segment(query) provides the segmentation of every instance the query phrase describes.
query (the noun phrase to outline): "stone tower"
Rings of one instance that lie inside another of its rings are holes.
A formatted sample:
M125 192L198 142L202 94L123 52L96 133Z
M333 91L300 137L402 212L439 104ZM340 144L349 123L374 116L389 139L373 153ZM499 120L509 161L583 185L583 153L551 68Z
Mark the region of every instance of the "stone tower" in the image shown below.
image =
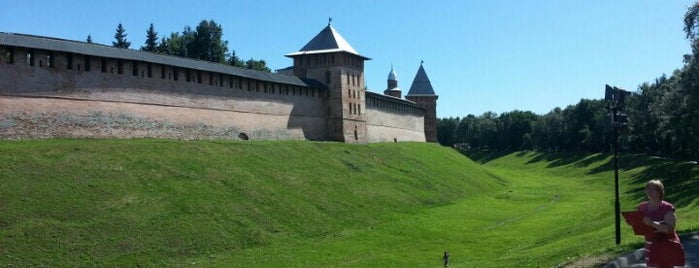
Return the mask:
M300 50L285 56L293 58L293 74L298 77L315 80L325 85L328 89L327 103L329 112L328 119L328 139L338 141L352 143L367 143L366 108L364 70L364 61L371 59L361 55L329 24Z
M391 66L391 70L388 76L387 81L387 88L384 92L385 95L389 95L397 98L401 98L401 90L402 89L398 88L398 84L397 75L393 68Z
M426 110L424 121L424 125L425 137L427 142L437 142L437 128L436 105L438 97L433 90L431 83L424 69L422 61L407 95L406 94L405 98L412 101Z

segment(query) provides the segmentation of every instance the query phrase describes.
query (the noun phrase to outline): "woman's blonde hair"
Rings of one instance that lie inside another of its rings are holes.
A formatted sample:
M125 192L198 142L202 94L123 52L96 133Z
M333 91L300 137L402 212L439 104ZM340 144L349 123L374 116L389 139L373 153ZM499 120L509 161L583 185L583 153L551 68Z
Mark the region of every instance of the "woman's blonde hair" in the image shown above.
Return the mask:
M646 183L646 189L648 189L648 187L652 186L656 188L660 194L660 199L663 200L665 195L665 191L664 186L660 180L651 180Z

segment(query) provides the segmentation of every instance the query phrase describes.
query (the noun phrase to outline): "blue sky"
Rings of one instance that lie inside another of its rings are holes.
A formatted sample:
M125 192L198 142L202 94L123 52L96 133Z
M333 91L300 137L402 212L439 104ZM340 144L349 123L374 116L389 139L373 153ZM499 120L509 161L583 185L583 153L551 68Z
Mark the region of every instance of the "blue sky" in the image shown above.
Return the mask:
M125 28L132 48L137 49L143 44L148 26L152 22L160 37L182 31L185 25L195 27L201 20L212 19L223 26L225 40L241 59L264 59L273 70L291 66L292 60L282 55L298 50L327 25L329 16L336 30L361 54L372 59L365 64L366 83L370 91L381 92L386 88L386 79L392 65L398 74L399 86L406 95L422 59L427 73L438 97L437 117L462 117L468 114L479 115L488 111L499 113L521 110L544 114L556 107L563 108L584 99L599 99L603 97L605 83L634 91L642 84L682 67L682 55L690 52L689 42L684 39L682 19L692 0L541 0L399 1L395 0L307 1L255 1L251 0L195 1L129 1L45 1L25 0L4 2L0 25L0 31L39 35L84 41L89 33L96 43L111 44L117 24L121 22Z

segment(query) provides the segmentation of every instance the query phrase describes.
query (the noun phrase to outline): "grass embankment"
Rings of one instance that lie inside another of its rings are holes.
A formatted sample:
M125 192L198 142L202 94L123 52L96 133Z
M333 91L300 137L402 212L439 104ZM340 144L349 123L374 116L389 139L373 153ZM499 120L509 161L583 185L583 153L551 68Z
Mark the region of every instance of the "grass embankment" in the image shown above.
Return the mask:
M195 142L152 140L40 140L0 142L0 265L7 266L177 266L193 264L226 267L290 267L346 266L433 267L440 265L443 250L451 251L451 267L473 267L554 266L585 256L624 251L638 246L640 241L625 227L622 248L613 245L613 184L607 156L574 157L519 153L495 157L491 155L471 155L479 164L449 149L432 144L412 143L356 145L308 142ZM699 214L696 209L697 170L689 166L658 160L637 161L622 173L623 208L630 209L644 197L636 192L647 178L667 174L669 199L677 204L681 229L699 229Z

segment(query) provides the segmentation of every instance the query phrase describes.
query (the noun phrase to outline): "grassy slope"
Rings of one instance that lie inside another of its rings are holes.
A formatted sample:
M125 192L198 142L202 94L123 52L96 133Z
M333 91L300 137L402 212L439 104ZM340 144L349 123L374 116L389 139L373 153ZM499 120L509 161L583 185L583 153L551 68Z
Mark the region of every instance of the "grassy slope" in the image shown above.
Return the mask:
M626 250L639 244L625 227L623 247L613 246L611 174L604 157L594 156L577 158L523 153L494 157L490 155L472 155L482 166L448 149L432 144L413 143L356 145L307 142L195 142L151 140L43 140L0 143L0 264L22 266L42 264L104 266L148 266L197 264L226 267L391 266L432 267L439 265L442 251L449 250L452 255L452 267L553 266L582 256ZM647 177L668 174L692 177L691 182L672 182L667 189L696 184L698 171L677 164L636 160L634 168L622 173L623 187L637 189ZM680 229L698 229L697 197L688 188L679 203ZM623 194L622 208L628 209L643 197L632 192Z

